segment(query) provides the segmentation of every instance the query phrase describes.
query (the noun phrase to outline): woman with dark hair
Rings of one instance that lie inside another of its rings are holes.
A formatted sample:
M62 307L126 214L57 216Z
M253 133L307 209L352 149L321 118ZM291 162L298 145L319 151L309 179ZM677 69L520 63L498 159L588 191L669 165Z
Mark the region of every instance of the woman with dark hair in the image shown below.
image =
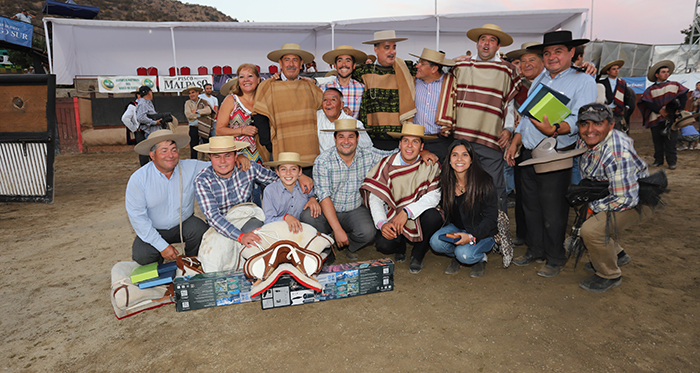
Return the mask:
M481 166L470 143L462 139L453 141L448 150L447 157L444 161L440 178L440 185L442 192L442 209L445 213L446 224L433 235L430 240L430 245L436 252L443 253L454 258L444 273L451 274L457 273L462 264L472 265L470 277L483 277L487 257L486 254L493 246L495 242L494 237L497 233L498 201L494 184L491 177ZM452 243L444 240L450 238L458 241Z

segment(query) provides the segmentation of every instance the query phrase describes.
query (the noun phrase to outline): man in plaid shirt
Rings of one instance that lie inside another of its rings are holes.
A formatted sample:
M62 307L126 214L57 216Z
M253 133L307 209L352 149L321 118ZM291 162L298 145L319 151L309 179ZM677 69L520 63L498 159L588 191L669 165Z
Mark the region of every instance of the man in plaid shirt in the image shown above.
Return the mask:
M613 113L610 108L602 104L590 104L580 107L577 122L580 137L577 141L577 147L581 148L585 146L589 149L581 156L579 166L583 178L595 181L608 181L609 196L589 203L586 220L581 227L581 236L588 251L592 263L585 268L596 273L579 284L581 288L594 292L603 292L621 284L621 271L619 266L627 263L631 259L614 239L615 233L631 226L652 214L649 206L639 204L639 179L649 176L648 166L637 154L633 146L633 140L622 132L614 129Z
M364 85L351 77L358 63L364 64L368 56L363 52L355 49L348 45L342 45L324 54L323 57L324 61L331 65L335 66L337 73L336 77L332 81L318 85L324 92L329 88L336 88L342 93L345 105L342 110L347 114L358 120L360 107L364 90Z
M255 162L251 162L251 167L245 172L235 165L236 151L249 146L246 142L236 141L230 136L216 136L211 138L209 143L196 146L195 150L199 152L208 153L212 164L200 172L194 180L198 202L206 217L207 223L215 228L217 232L227 237L249 246L255 242L260 243L261 239L252 231L262 226L264 222L252 217L241 229L237 228L224 217L231 208L239 204L252 201L253 187L256 182L267 186L278 179L277 174ZM302 175L299 179L301 186L306 191L310 190L312 182L308 177Z
M313 178L315 182L315 191L323 212L312 224L318 231L328 234L332 232L339 247L347 246L346 257L351 260L358 259L357 251L374 240L376 232L369 209L363 205L359 189L368 171L383 158L396 152L396 150L391 151L379 150L373 147L365 148L358 147L359 132L367 129L357 128L356 119L342 119L335 121L335 128L323 131L334 132L335 147L326 150L316 158L313 169ZM302 214L302 219L309 213L305 210Z

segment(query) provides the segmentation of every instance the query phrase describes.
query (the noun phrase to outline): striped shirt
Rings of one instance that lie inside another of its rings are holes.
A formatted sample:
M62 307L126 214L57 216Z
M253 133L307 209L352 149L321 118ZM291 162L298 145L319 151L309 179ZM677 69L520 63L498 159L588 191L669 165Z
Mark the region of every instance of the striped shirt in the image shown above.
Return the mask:
M313 179L315 183L314 189L319 202L328 197L330 197L337 212L346 212L351 211L361 206L362 200L359 190L368 171L383 158L395 153L397 149L387 151L374 148L365 148L357 147L353 160L349 167L338 153L337 149L334 147L327 150L317 157L313 169Z
M337 76L336 76L334 80L330 82L322 84L319 86L324 92L329 88L337 88L343 95L343 99L344 105L348 107L352 112L352 117L358 120L360 107L364 90L364 85L353 79L351 79L347 86L341 86Z
M244 172L236 167L229 178L223 178L217 175L211 166L207 167L198 174L194 181L199 205L206 217L208 224L213 227L221 234L235 240L243 233L224 217L231 207L241 203L252 202L253 185L255 181L266 186L278 179L277 175L272 171L263 167L259 163L252 162L249 170Z
M433 135L439 133L441 128L440 125L435 124L436 114L438 107L444 75L443 73L438 80L427 83L419 78L415 80L416 85L415 92L416 114L414 118L414 124L419 124L425 127L425 135L429 134Z
M589 207L596 213L603 211L621 211L631 209L639 203L639 186L638 179L649 176L648 166L637 154L633 146L633 140L623 133L617 130L612 130L604 140L581 155L579 162L579 166L582 177L595 181L608 181L610 195L590 203ZM586 147L585 143L579 138L576 143L578 148Z

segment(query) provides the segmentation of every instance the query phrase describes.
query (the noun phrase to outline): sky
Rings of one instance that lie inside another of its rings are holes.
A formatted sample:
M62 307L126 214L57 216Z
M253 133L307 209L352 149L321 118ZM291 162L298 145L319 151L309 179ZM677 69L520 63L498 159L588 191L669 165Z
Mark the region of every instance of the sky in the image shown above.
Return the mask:
M529 10L593 8L593 39L649 44L681 44L685 38L679 31L689 27L693 19L695 0L584 0L580 1L568 0L438 0L438 14ZM433 14L435 10L435 1L425 0L396 0L306 1L293 2L286 0L233 1L229 0L182 0L186 2L212 6L224 13L241 21L268 22L327 22L352 19ZM506 31L508 26L499 25ZM292 9L289 4L296 4Z

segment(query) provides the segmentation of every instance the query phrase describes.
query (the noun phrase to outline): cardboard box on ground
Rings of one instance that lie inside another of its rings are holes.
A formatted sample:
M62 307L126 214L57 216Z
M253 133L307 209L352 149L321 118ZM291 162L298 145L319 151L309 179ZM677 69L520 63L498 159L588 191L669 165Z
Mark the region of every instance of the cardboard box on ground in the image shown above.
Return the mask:
M375 260L334 265L323 268L316 278L323 287L322 291L314 291L299 284L292 276L284 275L270 288L257 297L250 298L250 289L253 282L244 275L242 271L228 271L200 274L187 279L177 277L174 283L176 302L176 308L179 312L261 300L262 309L312 303L334 299L338 299L393 290L394 262L387 258Z

